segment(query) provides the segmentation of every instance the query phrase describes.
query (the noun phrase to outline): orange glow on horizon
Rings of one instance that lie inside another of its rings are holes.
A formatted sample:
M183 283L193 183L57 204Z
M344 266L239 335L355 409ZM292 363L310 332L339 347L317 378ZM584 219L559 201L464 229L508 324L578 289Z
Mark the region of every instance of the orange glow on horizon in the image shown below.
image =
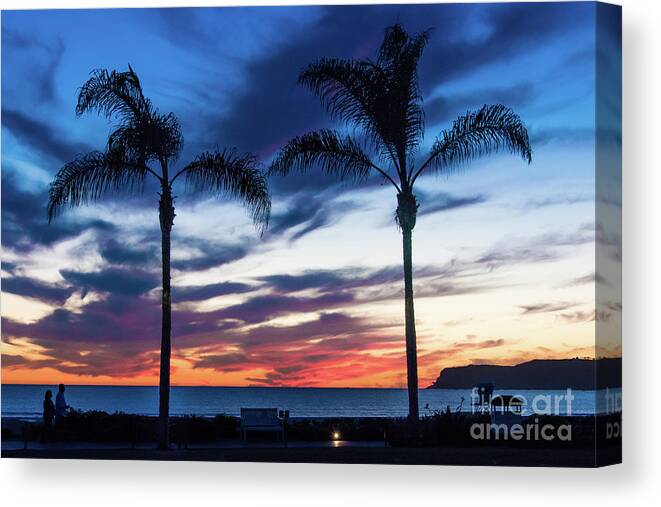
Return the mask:
M269 372L262 369L242 369L237 371L221 373L210 369L193 368L184 361L178 361L178 365L172 371L171 386L264 387L303 387L406 388L406 373L403 354L381 359L370 364L356 375L348 377L345 368L331 368L322 376L314 376L313 381L306 379L290 382L285 381L268 385L250 379ZM2 365L2 384L35 384L52 385L60 383L75 385L159 386L159 377L157 371L133 376L102 376L80 375L63 372L51 367L32 369L23 367ZM575 357L587 357L594 358L594 348L587 347L583 349L573 349L564 353L555 353L551 351L533 356L524 353L516 357L495 357L487 359L489 364L506 365L514 365L534 359L567 359ZM483 360L458 359L446 361L419 362L419 389L425 389L436 379L443 368L484 363ZM402 367L392 368L399 363ZM357 362L358 358L351 359Z

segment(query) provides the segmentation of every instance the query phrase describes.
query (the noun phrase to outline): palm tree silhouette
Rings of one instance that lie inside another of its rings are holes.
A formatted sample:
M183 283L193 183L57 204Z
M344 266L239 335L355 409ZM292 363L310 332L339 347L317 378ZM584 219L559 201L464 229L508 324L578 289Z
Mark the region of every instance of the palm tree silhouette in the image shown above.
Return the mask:
M161 114L144 95L138 76L130 66L126 72L95 70L79 91L76 109L77 116L93 111L115 122L104 151L94 151L81 155L60 169L50 186L48 209L49 224L64 206L74 207L96 201L107 193L137 194L143 192L147 178L155 178L160 188L159 211L162 251L162 327L160 369L158 445L164 449L169 447L169 404L171 337L171 309L170 264L171 234L175 216L173 185L180 176L184 178L188 189L210 192L215 195L236 198L243 202L255 224L265 230L270 212L270 199L266 180L255 157L249 154L239 155L233 150L227 150L203 153L178 171L173 170L183 146L183 138L178 120L173 113Z
M424 114L417 73L418 63L429 37L429 30L411 37L399 24L387 28L375 61L365 60L322 59L303 70L297 80L316 94L332 117L343 122L357 134L353 136L329 129L314 131L293 139L275 156L270 173L284 175L293 170L304 171L316 167L344 179L363 180L375 173L393 186L397 193L396 222L402 231L405 299L405 320L409 410L409 420L415 423L419 419L417 360L413 289L412 254L412 234L419 205L414 194L414 184L421 175L427 172L446 173L476 158L504 150L521 156L530 164L532 157L528 134L518 115L504 105L485 105L480 109L457 118L450 129L442 131L421 163L416 165L416 158L424 136Z

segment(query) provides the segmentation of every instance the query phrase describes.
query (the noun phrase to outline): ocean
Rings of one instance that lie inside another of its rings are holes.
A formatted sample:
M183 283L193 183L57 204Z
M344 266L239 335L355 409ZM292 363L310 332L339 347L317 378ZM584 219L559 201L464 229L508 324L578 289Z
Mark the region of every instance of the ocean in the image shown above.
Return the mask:
M239 415L241 408L273 407L289 410L291 418L364 417L406 417L408 409L406 389L368 388L301 388L279 387L182 387L176 386L171 388L170 415L185 415L214 416L218 414ZM67 403L76 409L85 410L101 410L109 413L120 412L147 415L158 415L158 388L154 386L87 386L69 385L66 391ZM49 388L56 394L57 386L37 385L2 385L1 409L2 417L40 418L44 393ZM548 399L555 405L558 399L559 414L566 415L570 407L572 415L586 415L595 413L596 391L572 391L573 399L570 406L561 398L567 391L505 390L494 393L516 394L525 398L529 405L535 403L538 408L545 408ZM471 391L467 389L421 389L419 396L421 415L430 414L432 410L443 410L449 405L453 411L460 405L463 396L462 411L471 411Z

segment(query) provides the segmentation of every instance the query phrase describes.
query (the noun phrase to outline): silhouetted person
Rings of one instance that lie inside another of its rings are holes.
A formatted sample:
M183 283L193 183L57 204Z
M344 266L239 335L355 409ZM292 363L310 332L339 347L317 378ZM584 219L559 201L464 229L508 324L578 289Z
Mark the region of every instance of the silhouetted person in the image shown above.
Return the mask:
M42 440L43 442L52 440L53 426L53 421L55 414L55 406L52 400L52 391L48 389L45 393L45 397L43 403L43 420L44 430L42 436Z
M64 394L65 390L64 384L59 384L58 393L56 397L55 406L55 415L54 434L58 439L62 437L62 432L63 432L67 409L70 408L66 401Z
M67 409L70 408L67 404L67 400L64 397L64 384L60 384L57 395L55 398L55 423L61 422L65 418L67 414Z

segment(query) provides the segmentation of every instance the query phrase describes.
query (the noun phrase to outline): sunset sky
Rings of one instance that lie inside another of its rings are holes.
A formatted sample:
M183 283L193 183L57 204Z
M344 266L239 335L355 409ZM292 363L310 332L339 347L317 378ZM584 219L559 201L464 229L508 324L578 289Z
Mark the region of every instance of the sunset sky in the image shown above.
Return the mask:
M425 151L457 115L491 102L513 107L528 127L534 152L531 166L509 155L484 159L449 177L426 176L419 181L420 214L414 233L414 266L420 385L429 386L443 367L476 363L512 364L535 358L594 357L595 307L595 5L565 4L516 4L57 11L2 12L2 383L157 384L160 334L160 235L155 187L148 187L143 197L115 197L66 213L48 226L46 212L48 184L60 167L78 153L103 148L110 127L103 117L75 117L76 91L95 68L126 70L129 62L141 78L145 92L161 111L173 111L181 121L186 144L180 165L202 151L226 146L253 152L267 165L278 148L294 136L334 125L313 95L296 83L299 70L321 57L367 58L375 54L387 26L399 21L410 33L434 28L419 69L426 114ZM261 238L239 204L179 191L173 237L173 385L255 385L404 387L405 381L401 235L394 224L395 191L374 179L356 187L313 173L272 180L273 210L269 229Z

